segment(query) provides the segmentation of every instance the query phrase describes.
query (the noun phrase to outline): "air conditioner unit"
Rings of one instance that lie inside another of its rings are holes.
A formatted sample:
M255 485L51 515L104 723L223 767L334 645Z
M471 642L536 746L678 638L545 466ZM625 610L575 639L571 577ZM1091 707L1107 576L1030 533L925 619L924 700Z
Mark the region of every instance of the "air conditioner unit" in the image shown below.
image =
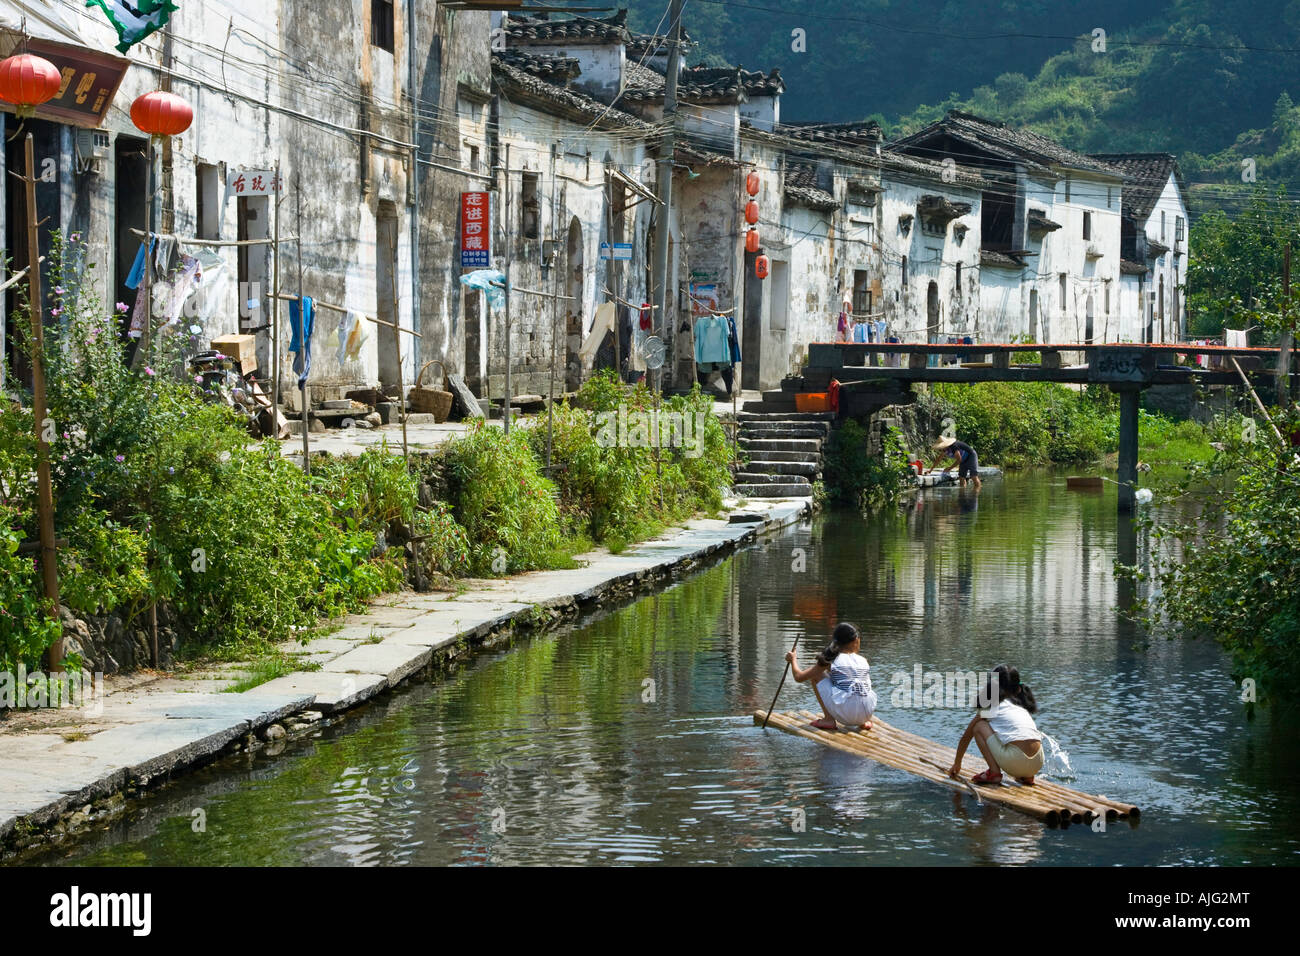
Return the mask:
M89 169L96 173L100 172L100 163L108 158L111 144L109 133L105 131L96 129L78 129L76 136L76 149L79 160Z

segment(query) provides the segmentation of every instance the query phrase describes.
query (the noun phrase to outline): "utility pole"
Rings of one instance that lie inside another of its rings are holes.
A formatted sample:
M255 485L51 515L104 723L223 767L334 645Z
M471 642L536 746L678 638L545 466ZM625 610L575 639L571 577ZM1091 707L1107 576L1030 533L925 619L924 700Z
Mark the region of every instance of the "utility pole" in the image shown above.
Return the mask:
M667 286L669 271L668 255L669 231L672 209L672 181L678 109L677 92L681 58L681 20L684 0L672 0L670 7L670 35L663 118L666 128L661 142L657 176L657 190L660 202L656 225L653 264L653 296L655 328L662 341L669 342L667 324ZM662 391L662 368L655 371L654 382L656 391Z
M33 385L33 407L37 445L38 520L44 596L50 605L48 611L53 620L59 621L59 596L53 498L48 444L45 439L47 417L42 308L42 291L36 195L36 172L33 135L29 132L25 138L25 154L27 174L23 179L26 185L29 305L32 334L30 353ZM50 672L63 672L64 645L61 633L49 647Z

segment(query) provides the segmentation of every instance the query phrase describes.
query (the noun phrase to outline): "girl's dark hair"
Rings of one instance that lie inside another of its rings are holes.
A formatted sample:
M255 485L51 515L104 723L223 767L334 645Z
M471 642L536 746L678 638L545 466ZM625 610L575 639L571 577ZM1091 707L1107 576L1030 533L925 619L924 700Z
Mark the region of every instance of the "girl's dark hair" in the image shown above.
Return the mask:
M989 672L985 689L981 696L981 701L977 701L977 707L985 700L989 702L989 706L994 706L1001 700L1010 700L1032 714L1037 710L1036 701L1031 689L1021 683L1019 673L1016 668L1004 664L998 666Z
M829 666L841 652L842 648L850 644L861 636L859 630L853 623L841 622L833 631L830 642L823 651L818 654L817 663L823 666Z

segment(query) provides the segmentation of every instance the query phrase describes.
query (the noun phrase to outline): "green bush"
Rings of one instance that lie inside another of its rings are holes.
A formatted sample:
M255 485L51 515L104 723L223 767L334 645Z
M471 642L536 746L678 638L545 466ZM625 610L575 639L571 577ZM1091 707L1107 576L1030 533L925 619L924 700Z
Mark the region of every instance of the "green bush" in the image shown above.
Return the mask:
M1293 700L1300 687L1300 534L1300 458L1291 447L1284 450L1262 428L1251 442L1234 429L1224 429L1223 450L1206 463L1193 465L1186 482L1210 490L1198 496L1203 505L1200 514L1190 521L1162 515L1159 526L1148 513L1143 521L1155 534L1151 595L1138 614L1151 629L1168 622L1186 636L1214 636L1231 654L1234 680L1252 679L1259 700ZM1300 430L1300 417L1282 429Z
M868 510L895 503L908 487L911 473L907 457L900 441L891 431L886 438L882 455L871 455L868 451L868 434L855 419L847 419L841 427L832 433L826 449L824 469L824 485L827 498Z
M563 541L556 487L541 474L539 461L531 446L526 428L515 428L509 434L480 420L472 423L467 434L448 443L445 454L449 496L453 516L465 528L469 542L469 563L472 574L486 575L562 566L569 556L561 554Z
M48 606L42 597L42 580L34 557L18 554L20 543L26 538L21 517L15 508L0 503L0 671L14 671L20 663L35 669L45 648L61 634L61 626L57 619L50 619Z

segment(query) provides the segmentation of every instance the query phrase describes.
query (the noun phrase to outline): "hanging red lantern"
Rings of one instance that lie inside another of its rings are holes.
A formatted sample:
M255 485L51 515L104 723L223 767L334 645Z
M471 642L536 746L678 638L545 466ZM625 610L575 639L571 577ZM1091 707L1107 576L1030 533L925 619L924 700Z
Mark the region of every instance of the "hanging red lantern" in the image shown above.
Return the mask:
M35 55L23 53L9 57L0 62L0 98L17 106L17 115L21 118L33 116L36 107L56 97L62 85L62 78L58 69L49 61Z
M757 196L760 186L759 178L756 172L750 172L746 179L746 190L751 197Z
M759 219L759 206L756 201L750 200L747 205L745 211L745 218L748 224L755 225Z
M130 116L135 126L143 132L160 137L179 135L189 128L193 119L193 109L180 96L164 91L154 91L138 97L131 105Z
M765 255L759 255L755 262L755 273L757 278L761 280L768 278L770 265L769 258Z
M750 229L747 234L746 239L745 246L747 253L757 253L760 247L760 240L758 231L755 229Z

